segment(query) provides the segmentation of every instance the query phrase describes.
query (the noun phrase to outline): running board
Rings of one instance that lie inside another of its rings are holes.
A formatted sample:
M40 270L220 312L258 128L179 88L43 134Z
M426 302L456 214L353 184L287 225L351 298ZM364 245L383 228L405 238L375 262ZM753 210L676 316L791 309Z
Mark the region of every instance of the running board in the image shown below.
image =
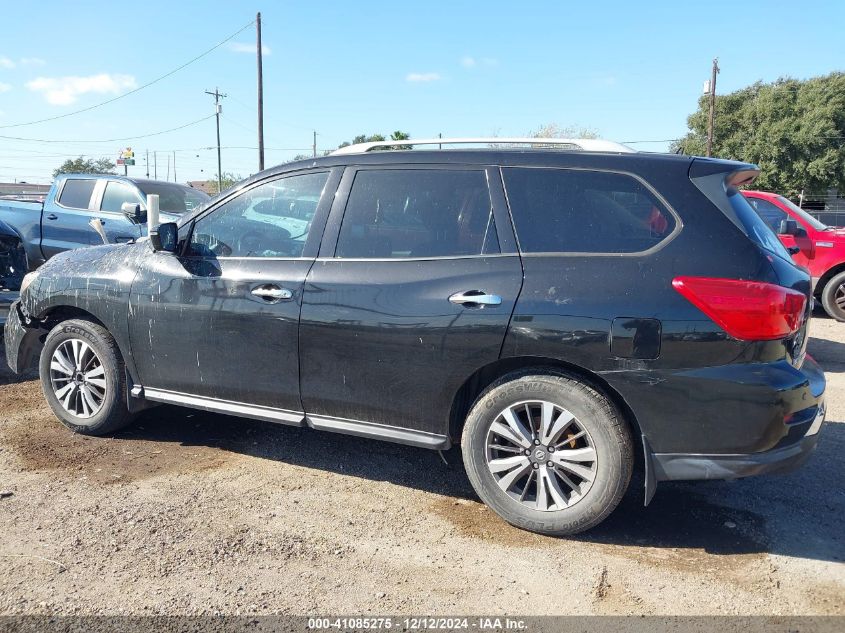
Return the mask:
M304 426L305 413L257 405L253 405L157 389L143 388L139 395L148 400L165 403L181 405L207 411L296 426Z
M364 421L313 415L308 415L305 422L313 429L368 438L436 450L448 450L451 446L451 442L448 436Z
M236 402L157 389L134 386L131 391L131 395L136 398L142 398L151 401L179 405L212 412L225 414L301 427L307 426L313 429L368 438L435 450L448 450L452 445L449 436L364 421L306 414L301 412Z

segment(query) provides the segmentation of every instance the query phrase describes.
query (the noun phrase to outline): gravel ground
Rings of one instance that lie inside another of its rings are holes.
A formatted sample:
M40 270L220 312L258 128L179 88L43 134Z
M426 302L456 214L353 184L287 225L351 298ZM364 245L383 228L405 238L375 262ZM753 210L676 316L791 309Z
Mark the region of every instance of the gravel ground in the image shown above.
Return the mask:
M810 351L827 371L829 416L816 454L800 471L787 475L727 482L661 484L649 509L627 504L591 533L566 540L538 536L509 527L478 502L462 470L459 452L450 451L447 466L435 452L169 407L147 411L135 427L113 438L96 439L70 434L54 420L34 375L20 378L0 370L0 614L533 614L845 614L845 336L845 326L819 315L812 325Z

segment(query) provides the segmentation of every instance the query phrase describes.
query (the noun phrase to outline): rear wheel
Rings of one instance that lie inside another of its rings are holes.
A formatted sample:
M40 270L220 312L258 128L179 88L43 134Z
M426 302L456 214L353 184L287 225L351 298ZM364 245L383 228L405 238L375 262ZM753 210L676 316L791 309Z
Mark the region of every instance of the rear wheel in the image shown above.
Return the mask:
M102 435L114 432L130 423L132 417L127 408L124 363L114 339L105 328L93 322L79 319L66 321L58 325L48 334L40 359L40 377L45 397L54 413L63 424L75 432L90 435Z
M845 322L845 272L841 272L830 279L822 290L821 297L822 304L827 314L838 321Z
M536 532L553 535L570 535L589 529L604 520L618 504L627 489L633 466L632 440L628 427L617 410L603 394L573 376L526 373L506 377L488 389L476 403L468 416L463 435L463 457L470 481L483 501L509 523Z

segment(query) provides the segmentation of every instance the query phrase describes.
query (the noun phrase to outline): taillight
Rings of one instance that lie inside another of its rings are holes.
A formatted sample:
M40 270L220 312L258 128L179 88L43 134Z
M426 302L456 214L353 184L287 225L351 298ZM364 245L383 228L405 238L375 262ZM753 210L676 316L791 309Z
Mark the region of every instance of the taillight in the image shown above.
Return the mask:
M734 338L745 340L771 340L787 337L800 329L803 321L807 299L805 295L795 290L768 283L730 279L695 277L676 277L672 283L674 288Z

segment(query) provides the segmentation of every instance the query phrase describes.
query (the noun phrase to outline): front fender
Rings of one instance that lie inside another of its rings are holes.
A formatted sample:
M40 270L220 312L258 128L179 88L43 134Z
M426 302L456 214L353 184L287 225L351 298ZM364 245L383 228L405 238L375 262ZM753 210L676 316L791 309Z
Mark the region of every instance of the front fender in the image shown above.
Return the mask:
M58 254L41 267L38 276L22 294L20 305L22 316L47 327L57 315L69 315L73 318L89 315L102 324L113 336L131 374L135 374L129 346L128 319L131 307L129 299L131 286L143 259L151 253L147 242L129 244L107 245L77 249Z

